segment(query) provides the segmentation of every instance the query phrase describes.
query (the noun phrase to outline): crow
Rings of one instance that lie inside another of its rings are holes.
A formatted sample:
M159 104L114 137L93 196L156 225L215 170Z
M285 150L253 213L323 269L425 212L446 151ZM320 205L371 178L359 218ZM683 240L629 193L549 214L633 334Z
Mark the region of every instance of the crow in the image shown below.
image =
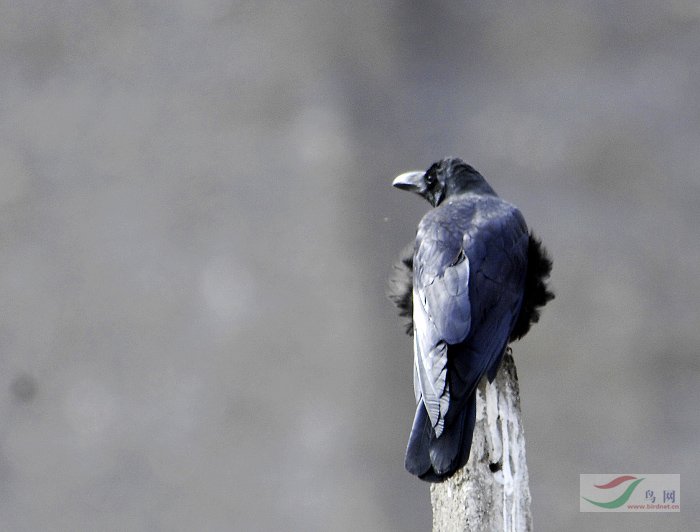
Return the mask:
M554 297L546 282L551 272L552 262L540 241L529 231L522 214L515 206L499 198L481 174L459 158L445 158L423 171L402 173L393 182L393 186L419 194L434 207L420 221L414 243L403 251L390 280L389 296L406 322L406 329L414 341L414 389L417 407L405 457L406 470L424 480L434 482L444 481L467 463L470 452L476 412L476 387L484 375L493 381L509 342L522 338L539 319L541 307Z

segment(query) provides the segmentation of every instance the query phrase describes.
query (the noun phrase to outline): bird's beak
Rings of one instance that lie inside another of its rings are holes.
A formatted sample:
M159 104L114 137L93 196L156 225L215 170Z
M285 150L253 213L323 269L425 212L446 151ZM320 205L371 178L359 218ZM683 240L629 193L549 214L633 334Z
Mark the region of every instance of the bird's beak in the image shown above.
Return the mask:
M413 171L401 174L394 179L392 185L397 188L414 192L420 194L422 194L426 191L424 178L425 172L423 171Z

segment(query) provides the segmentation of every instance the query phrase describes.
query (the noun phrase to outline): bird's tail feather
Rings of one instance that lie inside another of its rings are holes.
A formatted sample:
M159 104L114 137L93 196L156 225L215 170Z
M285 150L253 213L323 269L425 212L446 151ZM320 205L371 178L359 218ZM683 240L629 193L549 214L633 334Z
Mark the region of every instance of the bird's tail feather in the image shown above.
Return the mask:
M431 441L434 436L434 432L425 407L422 400L418 404L411 433L409 439L405 460L405 467L411 473L417 476L421 476L432 467L429 454Z
M406 454L406 469L423 480L431 482L441 482L448 478L467 463L470 453L476 415L476 394L472 393L465 404L439 438L436 437L423 403L419 403L410 437Z

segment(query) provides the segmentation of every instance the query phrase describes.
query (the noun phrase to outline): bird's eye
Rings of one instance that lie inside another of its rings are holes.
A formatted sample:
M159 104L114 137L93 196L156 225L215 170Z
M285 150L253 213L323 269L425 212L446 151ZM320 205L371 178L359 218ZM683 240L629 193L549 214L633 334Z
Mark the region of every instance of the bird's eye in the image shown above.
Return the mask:
M432 187L434 185L437 180L437 178L434 172L430 171L426 174L426 176L425 180L428 187Z

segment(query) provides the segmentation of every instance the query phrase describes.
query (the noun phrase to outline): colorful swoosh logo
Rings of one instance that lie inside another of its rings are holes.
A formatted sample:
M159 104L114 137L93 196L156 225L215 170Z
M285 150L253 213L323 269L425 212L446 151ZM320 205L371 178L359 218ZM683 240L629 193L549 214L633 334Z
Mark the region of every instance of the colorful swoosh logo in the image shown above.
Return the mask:
M627 502L636 488L645 478L641 478L637 479L635 476L625 475L616 478L605 484L593 486L599 489L610 489L629 481L633 480L621 495L617 498L611 501L607 502L596 501L583 497L583 499L601 508L612 509L618 508Z
M617 486L626 481L631 480L635 480L638 478L633 476L628 475L624 475L614 479L608 483L603 485L594 485L594 487L601 489L609 489Z

